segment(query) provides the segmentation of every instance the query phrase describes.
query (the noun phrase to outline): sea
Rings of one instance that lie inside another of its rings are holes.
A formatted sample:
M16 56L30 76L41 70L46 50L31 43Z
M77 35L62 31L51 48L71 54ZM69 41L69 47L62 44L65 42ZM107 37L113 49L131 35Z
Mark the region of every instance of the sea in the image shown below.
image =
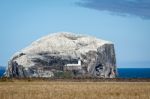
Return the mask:
M150 78L150 68L119 68L117 69L118 71L118 78Z
M117 69L118 77L119 78L150 78L150 68L119 68ZM5 69L0 69L0 78L2 76L5 71Z
M0 77L4 74L5 70L6 69L0 69Z

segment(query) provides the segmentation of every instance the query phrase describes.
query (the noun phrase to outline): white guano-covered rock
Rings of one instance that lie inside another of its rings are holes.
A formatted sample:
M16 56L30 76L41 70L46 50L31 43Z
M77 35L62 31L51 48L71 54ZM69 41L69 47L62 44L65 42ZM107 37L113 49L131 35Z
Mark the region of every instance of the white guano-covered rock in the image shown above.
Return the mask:
M13 55L8 64L8 69L5 74L7 74L4 76L13 77L51 77L58 76L58 74L69 72L71 76L89 76L102 78L114 78L116 75L116 61L114 48L114 44L111 42L100 39L94 37L83 35L78 35L73 33L63 32L59 32L61 33L56 33L48 35L37 40L32 43L32 44L18 52ZM78 68L71 66L66 68L70 68L69 70L65 70L65 69L67 65L65 64L77 64L79 59L81 60L81 69L76 69Z

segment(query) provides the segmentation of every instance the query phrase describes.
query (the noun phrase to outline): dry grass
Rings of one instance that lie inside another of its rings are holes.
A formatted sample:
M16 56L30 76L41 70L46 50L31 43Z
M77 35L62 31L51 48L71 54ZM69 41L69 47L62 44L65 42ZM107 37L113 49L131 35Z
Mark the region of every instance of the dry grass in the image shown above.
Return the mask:
M35 81L37 82L24 82L26 81L19 82L15 81L17 82L0 82L0 99L150 99L150 82L63 82L65 81L61 82L57 81L58 82L53 81L49 82L44 81L42 82Z

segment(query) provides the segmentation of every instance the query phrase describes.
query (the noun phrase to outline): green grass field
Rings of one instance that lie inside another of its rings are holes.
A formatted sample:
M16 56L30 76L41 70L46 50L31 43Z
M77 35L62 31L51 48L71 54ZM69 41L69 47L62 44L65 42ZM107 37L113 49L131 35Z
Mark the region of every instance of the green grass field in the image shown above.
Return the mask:
M79 82L53 81L47 82L49 81L35 81L31 82L23 81L17 81L13 82L0 82L0 99L150 99L150 82Z

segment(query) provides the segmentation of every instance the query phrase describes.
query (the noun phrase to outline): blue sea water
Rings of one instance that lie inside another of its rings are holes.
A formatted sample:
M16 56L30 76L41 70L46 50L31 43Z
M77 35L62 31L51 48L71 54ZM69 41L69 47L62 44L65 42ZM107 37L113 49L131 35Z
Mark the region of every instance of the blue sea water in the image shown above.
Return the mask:
M2 76L5 71L5 69L0 69L0 78Z
M150 78L150 68L118 68L117 70L118 74L118 78ZM5 71L5 69L0 69L0 76L2 76Z
M118 71L118 78L150 78L150 68L119 68L117 69Z

